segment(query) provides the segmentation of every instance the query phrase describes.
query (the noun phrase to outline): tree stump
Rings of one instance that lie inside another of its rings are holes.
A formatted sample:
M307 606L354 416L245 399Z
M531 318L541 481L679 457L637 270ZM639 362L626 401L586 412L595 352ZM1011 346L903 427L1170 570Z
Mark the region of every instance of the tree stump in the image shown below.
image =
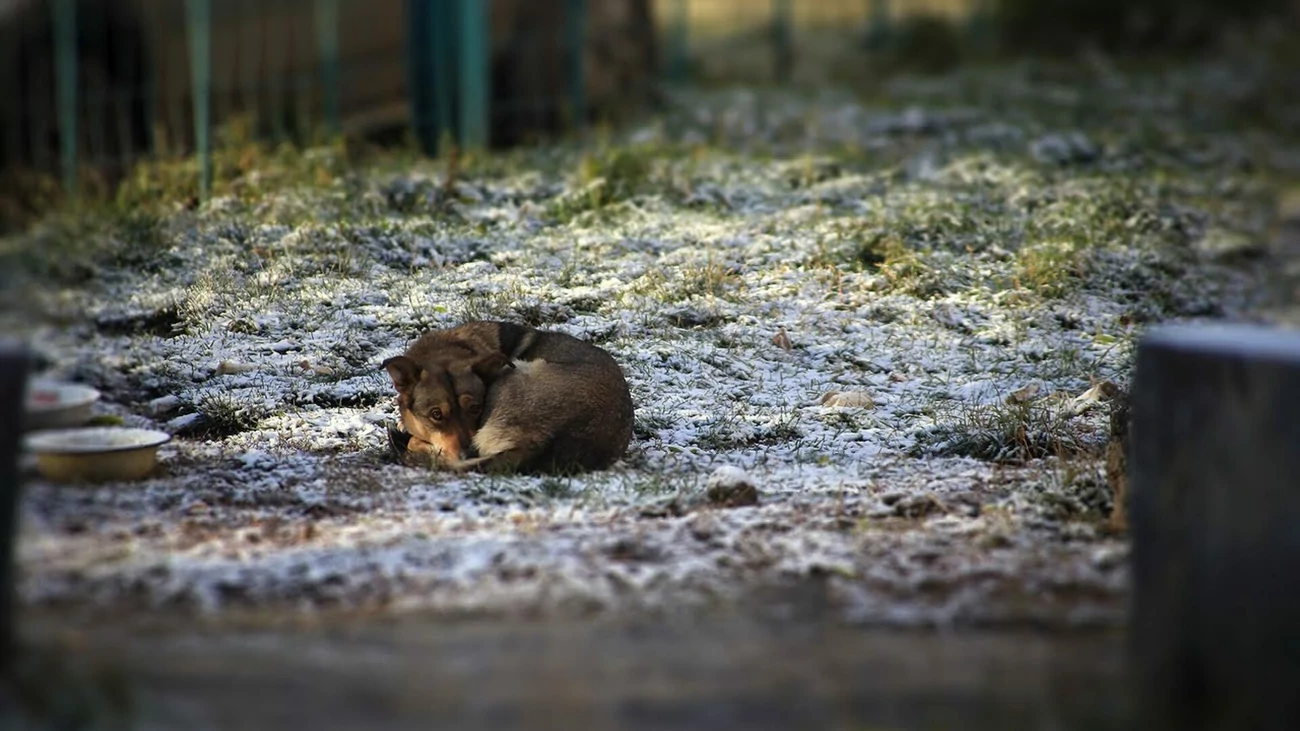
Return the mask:
M1300 334L1252 326L1178 327L1153 328L1141 343L1130 400L1133 411L1128 513L1132 542L1132 594L1130 634L1138 718L1137 729L1300 729L1300 507Z

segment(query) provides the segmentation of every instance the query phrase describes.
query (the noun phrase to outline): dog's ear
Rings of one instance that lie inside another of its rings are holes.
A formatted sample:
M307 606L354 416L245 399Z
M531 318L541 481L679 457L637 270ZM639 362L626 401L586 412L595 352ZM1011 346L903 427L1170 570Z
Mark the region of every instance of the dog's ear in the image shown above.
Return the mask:
M399 355L385 360L381 365L389 374L396 389L401 393L405 393L411 390L422 376L423 370L416 362L405 356Z
M492 383L504 370L515 367L507 355L501 352L492 352L477 359L471 366L473 372L486 383Z

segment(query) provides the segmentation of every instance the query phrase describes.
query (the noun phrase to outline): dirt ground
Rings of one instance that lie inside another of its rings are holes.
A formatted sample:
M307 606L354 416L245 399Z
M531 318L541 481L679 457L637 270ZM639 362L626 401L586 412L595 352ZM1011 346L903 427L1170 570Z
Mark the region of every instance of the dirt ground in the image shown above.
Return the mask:
M1239 124L1252 99L1294 116L1271 70L1248 55L1236 65L1202 63L1132 75L1107 66L1042 74L1018 68L898 82L887 106L852 95L730 90L685 95L668 116L595 153L560 149L479 161L454 175L438 162L351 172L327 149L220 184L212 201L44 223L11 244L34 272L21 309L2 313L32 331L52 375L93 384L105 394L99 417L172 432L160 472L142 485L61 486L30 478L23 491L19 565L25 636L43 651L28 657L26 699L105 721L118 698L135 698L134 728L657 728L1091 728L1116 726L1127 714L1122 662L1128 540L1106 527L1112 499L1099 456L1108 423L1103 403L1074 408L1096 378L1126 384L1136 338L1152 322L1247 318L1295 322L1292 312L1259 310L1263 270L1295 277L1295 226L1278 225L1275 181L1300 175L1300 147L1282 132L1245 145ZM470 316L531 322L599 342L624 365L638 408L634 448L617 468L569 480L453 476L404 468L384 458L383 424L394 416L391 387L377 366L420 331ZM719 471L754 482L757 503L727 506L707 497ZM104 675L66 678L42 665L55 656ZM850 407L822 399L851 393Z

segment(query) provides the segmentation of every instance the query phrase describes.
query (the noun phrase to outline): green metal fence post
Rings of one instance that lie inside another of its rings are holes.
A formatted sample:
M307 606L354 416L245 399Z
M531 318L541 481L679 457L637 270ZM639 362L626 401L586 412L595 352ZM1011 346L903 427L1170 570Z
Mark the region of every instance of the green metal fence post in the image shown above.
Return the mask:
M868 26L866 30L865 45L870 49L879 49L888 44L890 37L890 0L867 0L868 10Z
M586 78L587 10L587 0L566 0L565 38L569 53L570 66L569 71L572 124L576 130L580 131L585 127L586 111Z
M408 97L412 112L412 119L416 141L422 153L426 155L433 155L435 143L432 132L431 88L432 84L431 55L428 50L430 43L432 25L428 18L430 6L427 0L405 0L404 5L406 16L406 58Z
M459 109L461 146L466 148L485 147L488 140L489 68L489 32L488 19L489 9L487 0L460 0L458 9L459 21Z
M967 31L976 48L986 50L991 40L992 11L991 0L973 0L967 23Z
M210 194L212 180L211 133L211 0L188 0L186 5L192 79L191 95L193 108L196 149L200 167L200 198L206 201Z
M687 76L688 56L688 13L687 0L673 0L669 45L668 64L669 78L676 82L684 82Z
M431 73L434 126L432 132L433 149L436 153L443 140L444 136L450 134L459 139L460 120L457 111L460 105L459 88L462 81L459 74L459 20L460 0L432 0L433 7L429 13Z
M88 122L83 128L86 145L86 164L93 166L106 161L107 146L106 141L109 91L106 84L91 82L80 86L78 90L79 103L85 111L85 116ZM110 44L108 23L103 13L87 12L78 18L79 30L78 34L83 42L82 52L89 56L105 58Z
M109 90L110 97L106 102L106 106L111 104L116 121L116 146L118 154L118 162L124 170L129 170L134 163L138 150L136 133L142 131L136 126L139 120L137 95L142 92L137 85L138 58L139 48L131 41L114 44L111 34L106 42L125 81L121 81L111 86Z
M314 12L320 57L320 67L322 91L328 133L332 136L338 135L340 131L339 86L340 82L339 61L339 0L315 0Z
M286 123L285 79L288 75L288 63L285 45L279 38L292 32L286 20L263 19L270 28L271 36L267 43L267 84L270 101L270 112L272 123L272 139L278 144L283 142L289 135Z
M54 56L54 65L56 72L56 88L60 135L61 165L65 188L70 196L76 195L78 180L78 161L79 137L77 105L78 97L77 50L76 46L77 24L75 0L58 0L52 5L55 37Z
M789 81L792 72L793 62L791 6L790 0L773 0L773 21L772 30L773 34L774 72L777 80L783 82Z

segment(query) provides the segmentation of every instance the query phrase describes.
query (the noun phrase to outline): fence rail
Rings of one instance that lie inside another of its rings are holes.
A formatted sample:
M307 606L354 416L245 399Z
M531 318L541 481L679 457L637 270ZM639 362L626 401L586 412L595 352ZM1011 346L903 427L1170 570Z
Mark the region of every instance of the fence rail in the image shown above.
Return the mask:
M212 179L212 150L223 135L249 135L274 142L310 143L345 133L383 130L412 135L425 153L435 154L444 138L463 146L512 144L534 133L580 128L596 109L659 78L688 82L696 72L698 58L719 42L763 47L772 78L789 81L804 33L831 30L854 37L867 47L887 42L892 22L908 14L966 15L988 4L979 0L453 0L0 0L0 167L60 174L67 191L76 192L87 171L120 176L143 157L196 154L203 195ZM629 38L638 51L626 53Z

